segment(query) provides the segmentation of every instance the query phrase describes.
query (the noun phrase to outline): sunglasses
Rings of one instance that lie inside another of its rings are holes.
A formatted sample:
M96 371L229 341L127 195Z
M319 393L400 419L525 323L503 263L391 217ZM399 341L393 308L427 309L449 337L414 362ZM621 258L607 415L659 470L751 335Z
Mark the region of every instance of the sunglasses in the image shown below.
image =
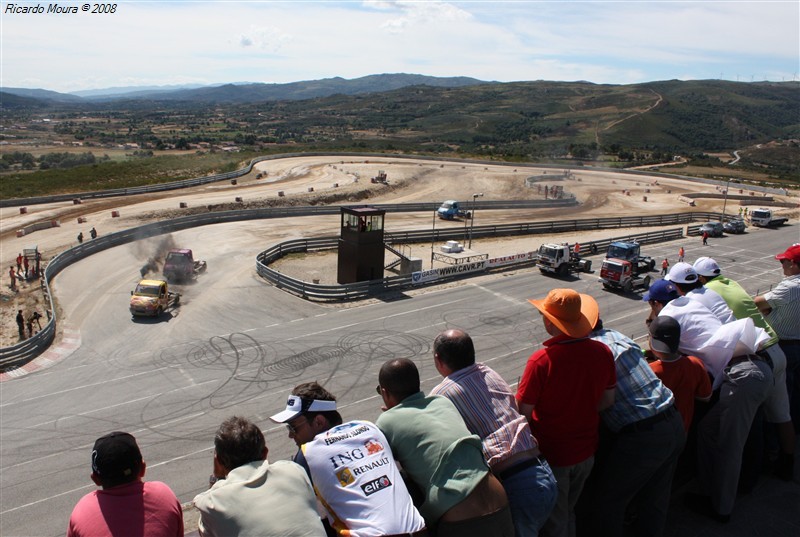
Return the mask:
M288 422L285 424L287 429L290 434L296 435L299 430L302 426L300 424L294 425ZM304 419L302 423L308 423L308 419L304 416L306 415L302 415L297 417L303 417Z
M378 395L382 395L382 389L379 383L376 387L376 392Z

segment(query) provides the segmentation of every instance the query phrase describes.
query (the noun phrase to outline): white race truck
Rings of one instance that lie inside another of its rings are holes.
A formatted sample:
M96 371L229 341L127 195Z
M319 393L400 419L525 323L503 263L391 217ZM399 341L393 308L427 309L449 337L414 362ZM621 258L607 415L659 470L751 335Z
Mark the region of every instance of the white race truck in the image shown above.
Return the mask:
M549 273L556 274L563 277L570 273L581 272L590 273L592 262L591 260L581 258L577 255L573 253L569 245L553 244L544 244L540 246L537 255L537 265L541 273Z

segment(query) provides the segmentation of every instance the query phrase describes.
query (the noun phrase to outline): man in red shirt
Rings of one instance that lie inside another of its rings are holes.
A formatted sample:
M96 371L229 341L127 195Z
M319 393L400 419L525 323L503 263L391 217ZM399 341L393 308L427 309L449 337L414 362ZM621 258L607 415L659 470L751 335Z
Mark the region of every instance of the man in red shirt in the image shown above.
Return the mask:
M657 316L649 326L651 352L657 359L649 364L652 370L673 393L675 398L675 405L682 417L685 429L688 433L694 414L695 400L706 402L710 400L712 394L711 383L702 361L698 358L680 353L678 349L680 341L680 325L674 318L667 316Z
M542 300L528 300L542 313L545 330L552 337L528 359L516 396L520 411L528 420L558 483L558 498L555 508L542 530L543 535L567 536L575 505L592 467L598 442L599 412L613 405L616 380L613 354L605 344L587 338L599 318L599 309L596 301L590 296L568 289L554 289Z
M183 537L184 529L181 505L173 492L166 484L156 481L142 482L146 466L134 436L124 432L112 432L96 440L92 453L92 481L102 488L85 495L76 505L70 517L67 533L67 537L111 537L125 535L134 535L142 537Z

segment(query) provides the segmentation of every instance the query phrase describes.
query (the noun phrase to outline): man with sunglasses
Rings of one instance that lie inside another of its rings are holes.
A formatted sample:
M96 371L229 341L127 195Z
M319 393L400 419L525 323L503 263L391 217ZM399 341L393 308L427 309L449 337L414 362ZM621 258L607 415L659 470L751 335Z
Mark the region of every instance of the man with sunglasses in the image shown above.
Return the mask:
M306 468L329 526L334 534L355 537L427 537L424 520L415 507L398 468L387 440L381 431L371 422L355 420L344 423L336 407L335 397L315 381L296 386L287 402L285 410L270 417L272 421L286 424L290 436L300 448L293 460Z

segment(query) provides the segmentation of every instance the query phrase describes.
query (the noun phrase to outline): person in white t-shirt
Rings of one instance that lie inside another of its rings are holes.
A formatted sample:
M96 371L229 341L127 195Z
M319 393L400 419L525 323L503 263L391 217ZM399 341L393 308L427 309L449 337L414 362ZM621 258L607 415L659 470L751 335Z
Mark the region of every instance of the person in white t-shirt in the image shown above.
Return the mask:
M719 390L719 400L698 424L698 474L701 490L699 494L687 493L687 508L723 523L728 522L732 514L739 481L744 446L757 410L770 394L774 381L771 366L760 356L755 354L761 344L769 340L769 336L763 329L756 327L750 317L725 324L700 302L678 294L675 284L666 280L657 280L642 298L650 304L652 316L670 316L680 324L681 333L678 351L699 357L712 377L712 387Z
M428 536L424 520L414 505L387 440L381 431L372 422L355 420L343 423L336 408L335 397L318 383L312 382L297 386L288 400L286 409L269 419L279 423L286 423L290 430L290 436L298 443L302 457L294 457L307 467L316 494L331 528L339 535L354 537L378 537L392 535L419 537Z
M685 296L702 304L706 307L724 324L734 321L736 318L733 312L723 297L714 291L705 287L702 283L695 269L691 264L685 263L677 263L670 270L665 279L675 284L676 288L680 295Z

